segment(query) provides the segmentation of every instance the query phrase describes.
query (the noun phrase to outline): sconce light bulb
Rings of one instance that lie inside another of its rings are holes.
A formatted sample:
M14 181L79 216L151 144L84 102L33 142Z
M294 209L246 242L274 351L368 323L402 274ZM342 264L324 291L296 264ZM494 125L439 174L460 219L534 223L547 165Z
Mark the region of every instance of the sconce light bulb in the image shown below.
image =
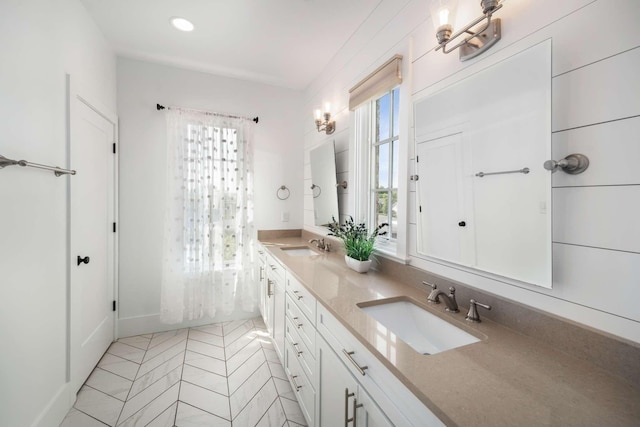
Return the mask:
M315 112L315 120L317 121L322 119L322 113L320 109L316 109Z
M448 8L443 8L438 12L439 16L440 26L443 26L449 24L449 18L450 12Z
M331 109L331 105L328 101L326 104L325 102L325 113L330 113Z

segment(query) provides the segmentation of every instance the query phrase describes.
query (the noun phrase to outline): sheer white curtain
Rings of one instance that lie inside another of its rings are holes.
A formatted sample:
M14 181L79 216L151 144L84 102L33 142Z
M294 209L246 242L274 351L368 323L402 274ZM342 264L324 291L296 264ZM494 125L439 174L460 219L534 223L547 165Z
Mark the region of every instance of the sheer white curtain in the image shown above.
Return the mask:
M171 109L166 112L167 126L167 192L163 242L163 263L161 301L161 320L166 323L179 323L183 321L215 316L219 312L228 315L239 310L255 312L257 300L257 287L252 278L252 257L255 234L253 223L252 149L250 139L252 124L250 120L187 110Z

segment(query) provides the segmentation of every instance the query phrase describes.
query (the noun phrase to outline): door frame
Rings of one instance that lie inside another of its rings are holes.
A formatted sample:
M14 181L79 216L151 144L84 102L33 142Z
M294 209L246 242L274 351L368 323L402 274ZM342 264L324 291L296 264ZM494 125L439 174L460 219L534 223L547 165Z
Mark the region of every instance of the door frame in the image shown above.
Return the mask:
M113 143L119 148L118 116L99 102L86 95L90 92L81 87L70 75L66 73L66 122L66 157L67 167L74 169L71 163L72 121L78 114L76 107L76 101L81 102L110 123L113 127ZM66 312L67 324L67 339L66 382L72 386L72 392L74 401L76 390L74 385L79 379L73 377L72 365L77 355L77 350L79 343L75 343L76 335L72 324L73 298L72 269L74 257L71 251L71 202L73 195L71 191L71 179L81 179L81 177L70 177L67 182L67 198L66 202L67 216L67 272L67 308ZM109 256L108 263L110 275L108 281L113 285L113 297L116 302L113 321L113 335L116 340L118 336L118 319L119 307L118 284L118 249L119 243L118 232L114 232L109 242ZM113 178L111 182L113 198L110 208L112 221L118 224L118 195L119 181L118 150L116 149L111 165Z

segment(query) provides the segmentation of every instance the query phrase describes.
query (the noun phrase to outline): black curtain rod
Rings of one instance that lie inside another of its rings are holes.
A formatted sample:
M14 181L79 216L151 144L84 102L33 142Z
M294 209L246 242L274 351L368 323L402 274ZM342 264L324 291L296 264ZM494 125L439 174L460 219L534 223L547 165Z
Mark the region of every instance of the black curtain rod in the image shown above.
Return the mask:
M206 113L216 115L225 116L235 118L244 118L244 117L228 115L223 114L213 113L206 112ZM165 109L166 109L166 107L160 104L156 104L156 109L159 111ZM257 124L259 121L259 117L255 117L250 120L254 121ZM199 110L192 110L195 111L201 111Z

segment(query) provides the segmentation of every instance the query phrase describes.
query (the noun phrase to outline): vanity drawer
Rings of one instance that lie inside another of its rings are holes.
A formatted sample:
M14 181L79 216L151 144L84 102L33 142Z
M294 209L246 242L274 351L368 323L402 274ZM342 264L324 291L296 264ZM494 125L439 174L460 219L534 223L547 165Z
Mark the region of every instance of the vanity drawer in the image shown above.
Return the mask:
M280 283L285 283L285 279L286 275L285 273L285 269L271 254L267 254L266 258L268 273L268 277L271 277L276 280Z
M290 381L293 390L308 424L310 427L314 427L315 413L315 389L300 364L299 360L296 356L296 352L290 341L287 341L285 345L285 371Z
M297 357L299 363L307 375L311 382L315 387L315 351L310 351L306 344L301 338L291 320L287 317L286 322L286 337L293 349L293 355Z
M295 328L302 341L310 349L315 353L315 336L316 332L315 327L311 321L306 317L295 303L288 293L286 296L286 316L291 322L292 327Z
M312 321L315 327L316 311L316 307L317 305L315 297L298 281L290 274L286 277L286 288L287 292L292 298L301 311Z

